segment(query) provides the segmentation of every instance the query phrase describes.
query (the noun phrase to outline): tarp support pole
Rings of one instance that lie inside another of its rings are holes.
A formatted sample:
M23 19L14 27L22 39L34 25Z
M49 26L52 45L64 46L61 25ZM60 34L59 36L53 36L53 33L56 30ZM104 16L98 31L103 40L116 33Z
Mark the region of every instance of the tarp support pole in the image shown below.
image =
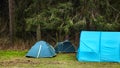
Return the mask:
M102 32L100 32L99 41L99 63L101 60L101 38Z

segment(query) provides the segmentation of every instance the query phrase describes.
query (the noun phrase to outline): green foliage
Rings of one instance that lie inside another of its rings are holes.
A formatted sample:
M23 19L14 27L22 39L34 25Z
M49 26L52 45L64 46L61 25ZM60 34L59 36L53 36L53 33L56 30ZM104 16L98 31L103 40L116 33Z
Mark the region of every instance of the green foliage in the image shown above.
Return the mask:
M28 30L30 30L31 26L36 26L40 24L41 25L45 25L47 23L47 19L49 14L46 12L44 11L38 14L33 15L33 17L27 18L26 17L26 22L28 25Z
M118 4L114 1L104 0L88 0L90 1L84 0L79 0L71 1L73 0L66 1L68 0L63 1L47 0L44 1L40 0L32 0L29 4L27 8L25 8L24 12L26 16L25 19L24 17L27 27L26 31L36 31L36 26L40 24L41 28L41 31L46 31L45 34L48 30L56 32L56 35L62 35L59 37L62 37L66 35L71 35L69 34L76 32L74 33L79 33L79 31L84 30L86 30L87 27L86 26L88 22L91 23L87 26L89 26L89 30L96 30L114 31L118 31L119 29L119 15L119 8L118 10L115 4ZM117 11L118 13L118 14L116 13ZM52 33L51 31L50 33Z
M52 38L57 38L58 36L63 37L66 35L71 35L72 40L73 39L75 38L75 34L73 33L78 33L82 30L95 30L115 31L120 31L120 3L119 5L120 1L118 0L15 0L15 16L16 20L15 27L16 32L19 32L15 34L23 35L22 36L24 39L24 36L30 34L28 33L35 32L36 30L38 25L40 25L40 29L42 32L42 37L46 40L45 36L46 37L50 35L53 35ZM1 32L4 24L2 23L6 22L7 24L5 25L9 26L8 19L8 0L1 0L0 3L1 8L0 15L0 21L2 22L0 25L1 29L0 32L4 34L6 33L8 35L9 30L8 29L10 27L6 27L4 28L8 28L4 30L6 31ZM87 28L88 26L89 28L89 29ZM46 36L43 35L46 34ZM32 35L31 33L30 35ZM15 35L17 36L19 35ZM76 37L78 37L77 35ZM54 33L56 34L53 34Z
M73 23L72 19L71 21L72 17L70 17L73 7L72 9L72 3L68 2L66 3L60 3L55 7L51 8L53 9L50 8L51 16L49 20L51 21L49 22L56 24L56 25L59 24L56 29L59 30L64 30L64 31L66 34L69 33L69 29L72 25L73 27Z

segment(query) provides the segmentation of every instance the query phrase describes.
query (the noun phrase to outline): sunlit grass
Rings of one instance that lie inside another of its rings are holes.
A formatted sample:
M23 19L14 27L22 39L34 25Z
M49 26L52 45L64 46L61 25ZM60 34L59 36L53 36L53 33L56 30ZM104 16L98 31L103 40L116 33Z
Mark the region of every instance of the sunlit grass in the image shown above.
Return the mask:
M0 60L4 60L11 59L15 57L22 57L26 55L24 54L28 51L22 51L10 50L0 50Z

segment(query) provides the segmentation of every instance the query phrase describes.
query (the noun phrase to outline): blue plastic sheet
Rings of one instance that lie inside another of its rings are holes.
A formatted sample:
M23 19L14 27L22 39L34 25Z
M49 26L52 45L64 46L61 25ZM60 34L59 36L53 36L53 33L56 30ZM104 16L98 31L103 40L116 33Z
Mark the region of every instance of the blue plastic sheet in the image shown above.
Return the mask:
M76 58L77 56L78 61L83 61L88 62L86 61L93 62L120 62L120 32L105 32L89 31L83 31L81 32L80 41L79 47L77 53L77 54Z

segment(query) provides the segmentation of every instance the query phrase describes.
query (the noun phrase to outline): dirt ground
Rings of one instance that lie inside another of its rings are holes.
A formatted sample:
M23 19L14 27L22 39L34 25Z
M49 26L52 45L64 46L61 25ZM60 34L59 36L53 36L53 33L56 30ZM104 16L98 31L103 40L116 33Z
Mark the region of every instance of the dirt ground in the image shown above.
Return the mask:
M0 66L5 67L13 66L18 65L24 65L22 64L30 65L34 65L45 64L43 63L48 64L55 64L53 65L58 64L64 64L64 63L56 61L51 61L44 63L46 62L42 62L36 59L31 58L33 59L28 58L26 59L22 58L19 58L10 60L0 61Z
M40 64L40 62L27 59L23 60L24 59L15 59L13 60L8 60L0 62L1 67L2 66L6 66L10 65L13 66L11 65L22 64Z

